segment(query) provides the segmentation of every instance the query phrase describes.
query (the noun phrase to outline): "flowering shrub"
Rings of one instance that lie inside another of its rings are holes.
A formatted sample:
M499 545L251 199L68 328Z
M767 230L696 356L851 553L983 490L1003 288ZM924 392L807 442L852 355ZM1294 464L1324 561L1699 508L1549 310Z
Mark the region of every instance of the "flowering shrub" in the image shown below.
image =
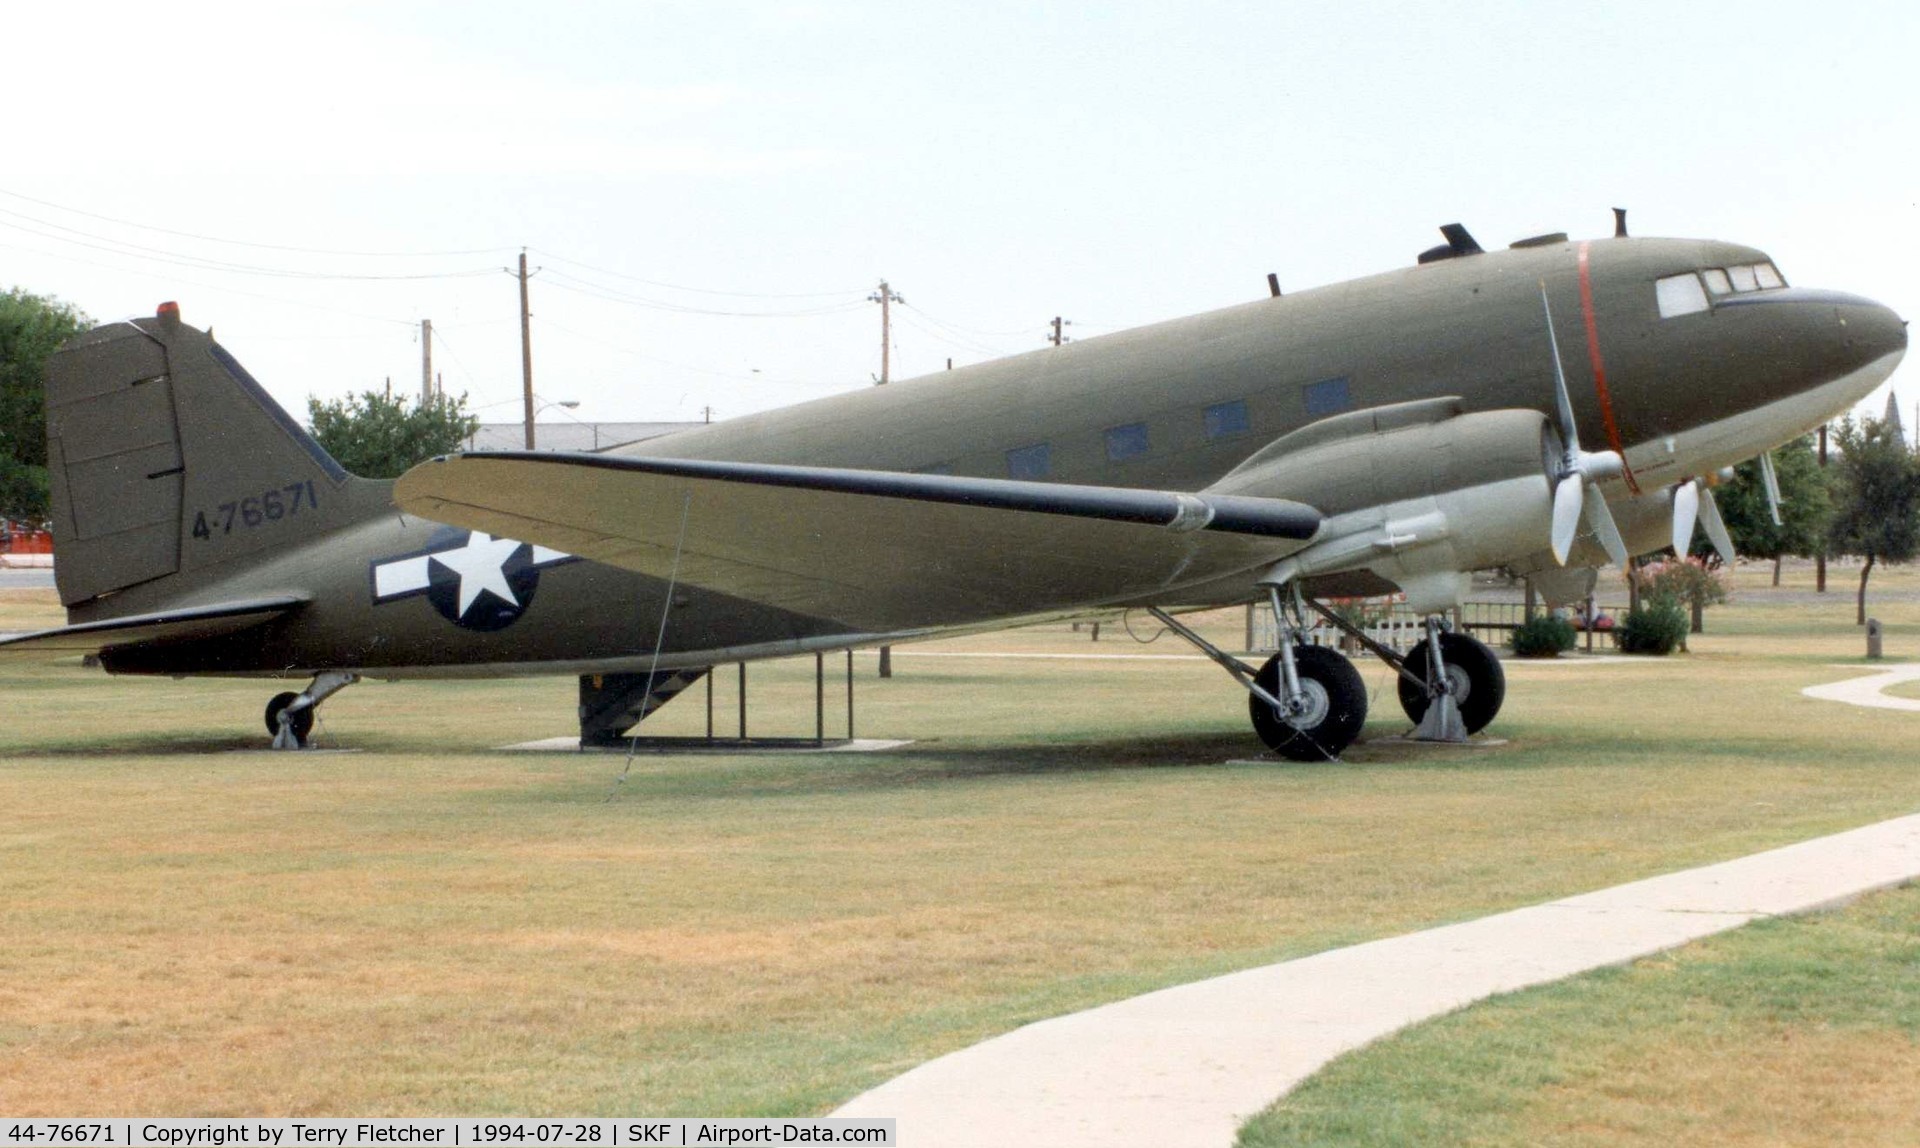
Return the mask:
M1710 570L1701 558L1689 557L1684 560L1667 559L1637 568L1633 573L1642 595L1650 598L1668 597L1684 607L1706 606L1727 601L1731 595L1727 572L1723 570Z

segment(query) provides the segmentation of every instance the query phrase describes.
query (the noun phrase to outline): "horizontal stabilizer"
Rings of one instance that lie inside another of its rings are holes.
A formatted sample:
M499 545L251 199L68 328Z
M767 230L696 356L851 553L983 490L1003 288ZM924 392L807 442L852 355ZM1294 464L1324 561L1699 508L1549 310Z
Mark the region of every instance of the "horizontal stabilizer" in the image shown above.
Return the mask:
M564 453L501 452L458 455L418 465L396 483L394 501L410 514L553 547L570 554L875 631L969 622L1149 599L1161 592L1266 564L1296 549L1319 528L1321 515L1311 507L1284 500L893 472Z
M103 649L167 641L214 637L256 626L303 604L306 599L288 596L248 600L168 610L59 627L0 641L0 660L39 659L96 653Z

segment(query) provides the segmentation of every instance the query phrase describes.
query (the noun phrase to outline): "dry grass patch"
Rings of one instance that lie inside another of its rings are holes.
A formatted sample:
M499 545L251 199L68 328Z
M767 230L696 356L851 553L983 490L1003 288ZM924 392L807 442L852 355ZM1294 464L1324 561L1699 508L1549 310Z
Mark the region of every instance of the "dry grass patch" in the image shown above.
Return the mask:
M859 655L858 733L916 738L909 750L882 755L685 758L506 754L492 747L571 731L571 680L356 685L323 707L321 740L356 753L289 755L261 752L260 708L279 683L116 679L64 665L0 674L0 907L0 1075L12 1113L815 1113L917 1062L1024 1022L1185 980L1711 861L1908 811L1920 800L1909 715L1849 710L1798 695L1824 672L1829 636L1747 622L1761 605L1716 608L1695 655L1661 661L1512 667L1503 748L1460 752L1361 746L1342 765L1222 765L1251 751L1243 697L1207 662L898 658L892 682L875 681L873 655ZM752 668L753 733L811 734L813 663L807 659ZM1058 627L958 640L929 649L1136 653L1141 647ZM699 690L661 713L662 733L705 730ZM1386 675L1370 669L1379 734L1404 730ZM715 687L721 733L734 712L731 673ZM829 658L829 735L844 695ZM1231 645L1240 620L1230 613L1207 621ZM1186 653L1163 638L1144 653Z

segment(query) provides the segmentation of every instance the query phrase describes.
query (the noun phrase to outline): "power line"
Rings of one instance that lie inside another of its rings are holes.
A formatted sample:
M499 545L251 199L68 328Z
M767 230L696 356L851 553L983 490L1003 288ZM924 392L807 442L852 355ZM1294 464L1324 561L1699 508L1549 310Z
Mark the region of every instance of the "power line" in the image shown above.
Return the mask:
M534 321L544 327L598 345L614 352L663 367L729 380L770 383L781 386L823 387L828 386L845 387L844 383L821 382L767 375L756 370L748 372L719 370L696 366L648 354L566 326L536 314Z
M278 305L333 313L372 322L392 324L413 328L414 321L374 315L306 300L299 300L223 285L179 278L173 275L161 276L152 271L118 266L88 259L0 242L0 249L22 251L35 255L115 272L119 274L162 280L171 286L192 286L216 292L261 300Z
M818 292L780 293L731 291L679 285L640 277L576 260L538 248L528 248L533 252L562 263L648 286L690 293L740 298L795 299L840 297L857 293L858 289Z
M0 215L35 223L84 238L75 239L0 219L0 226L53 241L125 257L208 271L296 279L344 281L384 281L445 279L471 277L491 273L491 269L402 274L321 272L269 267L202 258L90 233L1 208Z
M387 258L407 258L488 255L512 250L506 247L407 252L339 250L282 245L221 238L145 224L86 211L0 188L0 195L81 216L143 230L219 244L298 253L356 257Z
M804 318L849 312L859 308L860 302L856 300L822 307L782 311L744 311L694 307L628 294L570 275L564 271L550 270L550 284L560 289L609 302L680 314L720 317L761 318Z

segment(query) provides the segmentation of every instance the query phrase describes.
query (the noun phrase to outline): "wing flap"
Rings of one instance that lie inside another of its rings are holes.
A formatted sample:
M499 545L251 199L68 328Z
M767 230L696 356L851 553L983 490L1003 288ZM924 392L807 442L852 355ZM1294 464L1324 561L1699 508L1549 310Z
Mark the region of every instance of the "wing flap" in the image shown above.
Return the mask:
M257 626L305 603L305 598L282 596L174 609L59 627L0 641L0 660L39 659L95 653L106 648L218 636Z
M1263 565L1294 551L1319 528L1320 515L1309 506L1277 500L928 475L672 459L506 452L455 456L416 466L396 483L395 502L410 514L550 546L579 556L869 630L957 624L1063 609L1150 600L1173 589Z

